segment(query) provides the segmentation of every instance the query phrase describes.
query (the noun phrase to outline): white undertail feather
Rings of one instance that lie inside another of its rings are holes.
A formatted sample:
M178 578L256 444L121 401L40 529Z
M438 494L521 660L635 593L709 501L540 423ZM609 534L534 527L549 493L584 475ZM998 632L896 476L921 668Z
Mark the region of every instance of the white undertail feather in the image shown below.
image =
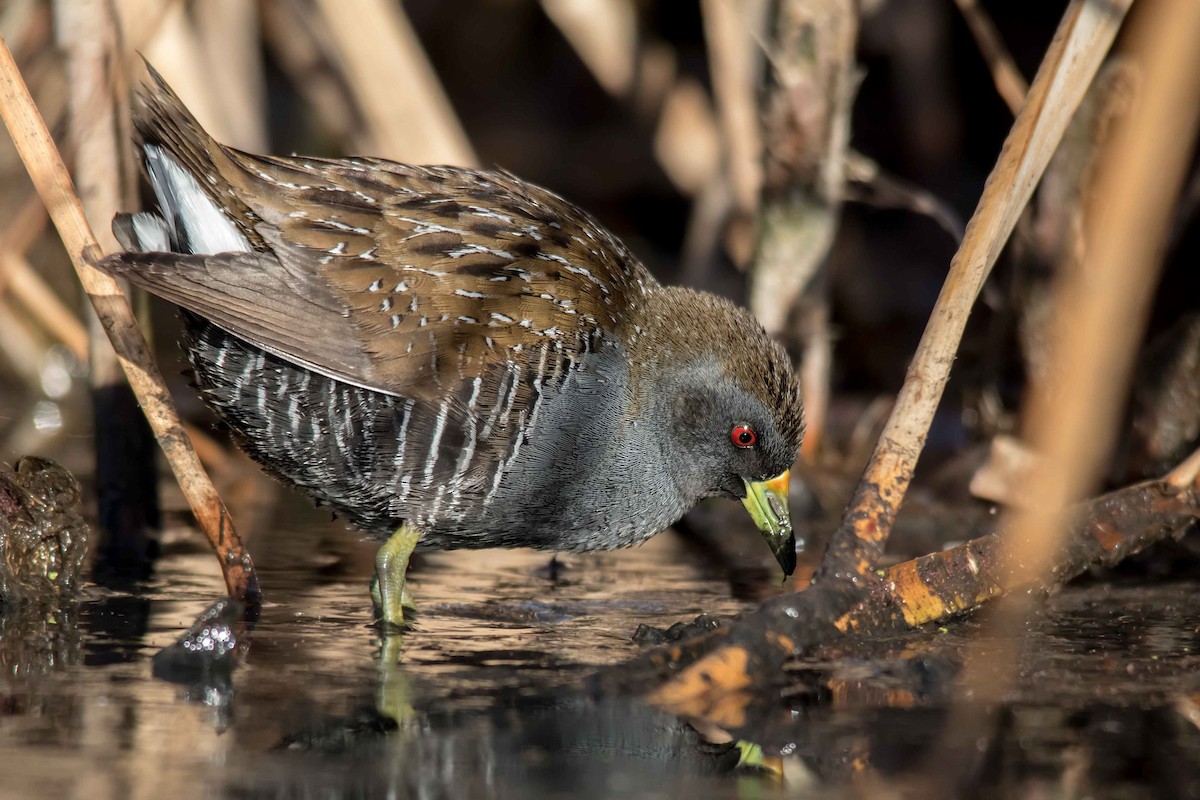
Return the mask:
M141 212L131 215L130 220L136 240L137 249L143 252L170 252L172 248L171 243L171 231L165 220L156 214L148 212Z
M251 245L234 224L201 188L196 179L187 172L161 147L154 145L145 145L146 165L153 189L164 217L175 230L177 240L184 238L179 233L185 233L191 252L198 254L213 254L231 252L251 252ZM135 219L135 227L140 238L142 232Z

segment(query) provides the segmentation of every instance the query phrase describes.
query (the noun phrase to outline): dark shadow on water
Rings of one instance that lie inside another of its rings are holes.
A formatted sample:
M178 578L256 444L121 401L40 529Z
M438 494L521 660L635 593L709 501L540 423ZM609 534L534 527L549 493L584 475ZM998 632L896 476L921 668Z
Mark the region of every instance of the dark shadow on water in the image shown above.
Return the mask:
M112 595L83 605L83 627L86 632L83 665L90 667L100 667L113 664L128 663L144 657L144 648L141 643L147 633L152 603L146 598L130 595Z

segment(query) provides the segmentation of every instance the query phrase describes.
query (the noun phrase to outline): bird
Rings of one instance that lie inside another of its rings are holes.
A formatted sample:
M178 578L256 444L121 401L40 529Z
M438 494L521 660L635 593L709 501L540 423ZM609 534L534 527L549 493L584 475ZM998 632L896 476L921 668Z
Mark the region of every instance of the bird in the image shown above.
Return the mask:
M741 499L786 576L796 568L796 544L787 505L789 475L804 435L803 401L790 358L748 311L710 293L660 284L624 244L587 213L552 192L501 170L409 165L371 157L329 158L255 155L218 143L206 131L151 65L133 103L134 140L158 210L117 214L111 226L124 250L100 260L100 267L178 306L196 389L261 467L383 543L376 556L372 592L380 625L402 629L413 603L405 575L413 550L506 547L576 552L632 547L668 527L705 496Z

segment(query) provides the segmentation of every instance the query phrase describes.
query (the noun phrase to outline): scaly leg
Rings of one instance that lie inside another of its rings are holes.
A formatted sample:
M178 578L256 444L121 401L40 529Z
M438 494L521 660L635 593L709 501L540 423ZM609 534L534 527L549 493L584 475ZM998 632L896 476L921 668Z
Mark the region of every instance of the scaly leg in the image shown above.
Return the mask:
M376 556L376 576L372 586L372 595L379 619L385 628L403 629L404 624L404 607L416 608L406 586L406 573L411 555L422 533L406 523L398 529L379 550Z

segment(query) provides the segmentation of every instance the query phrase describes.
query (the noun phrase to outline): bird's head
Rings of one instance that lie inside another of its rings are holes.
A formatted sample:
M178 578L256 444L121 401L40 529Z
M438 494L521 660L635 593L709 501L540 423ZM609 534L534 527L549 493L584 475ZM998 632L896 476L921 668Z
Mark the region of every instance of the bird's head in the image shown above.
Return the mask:
M638 341L631 363L640 374L634 385L654 384L657 396L651 402L668 421L667 453L673 480L686 497L722 495L742 500L785 573L790 575L796 564L796 546L788 508L789 471L798 454L804 431L803 404L789 357L749 313L711 295L671 288L646 308L654 317L648 336Z

